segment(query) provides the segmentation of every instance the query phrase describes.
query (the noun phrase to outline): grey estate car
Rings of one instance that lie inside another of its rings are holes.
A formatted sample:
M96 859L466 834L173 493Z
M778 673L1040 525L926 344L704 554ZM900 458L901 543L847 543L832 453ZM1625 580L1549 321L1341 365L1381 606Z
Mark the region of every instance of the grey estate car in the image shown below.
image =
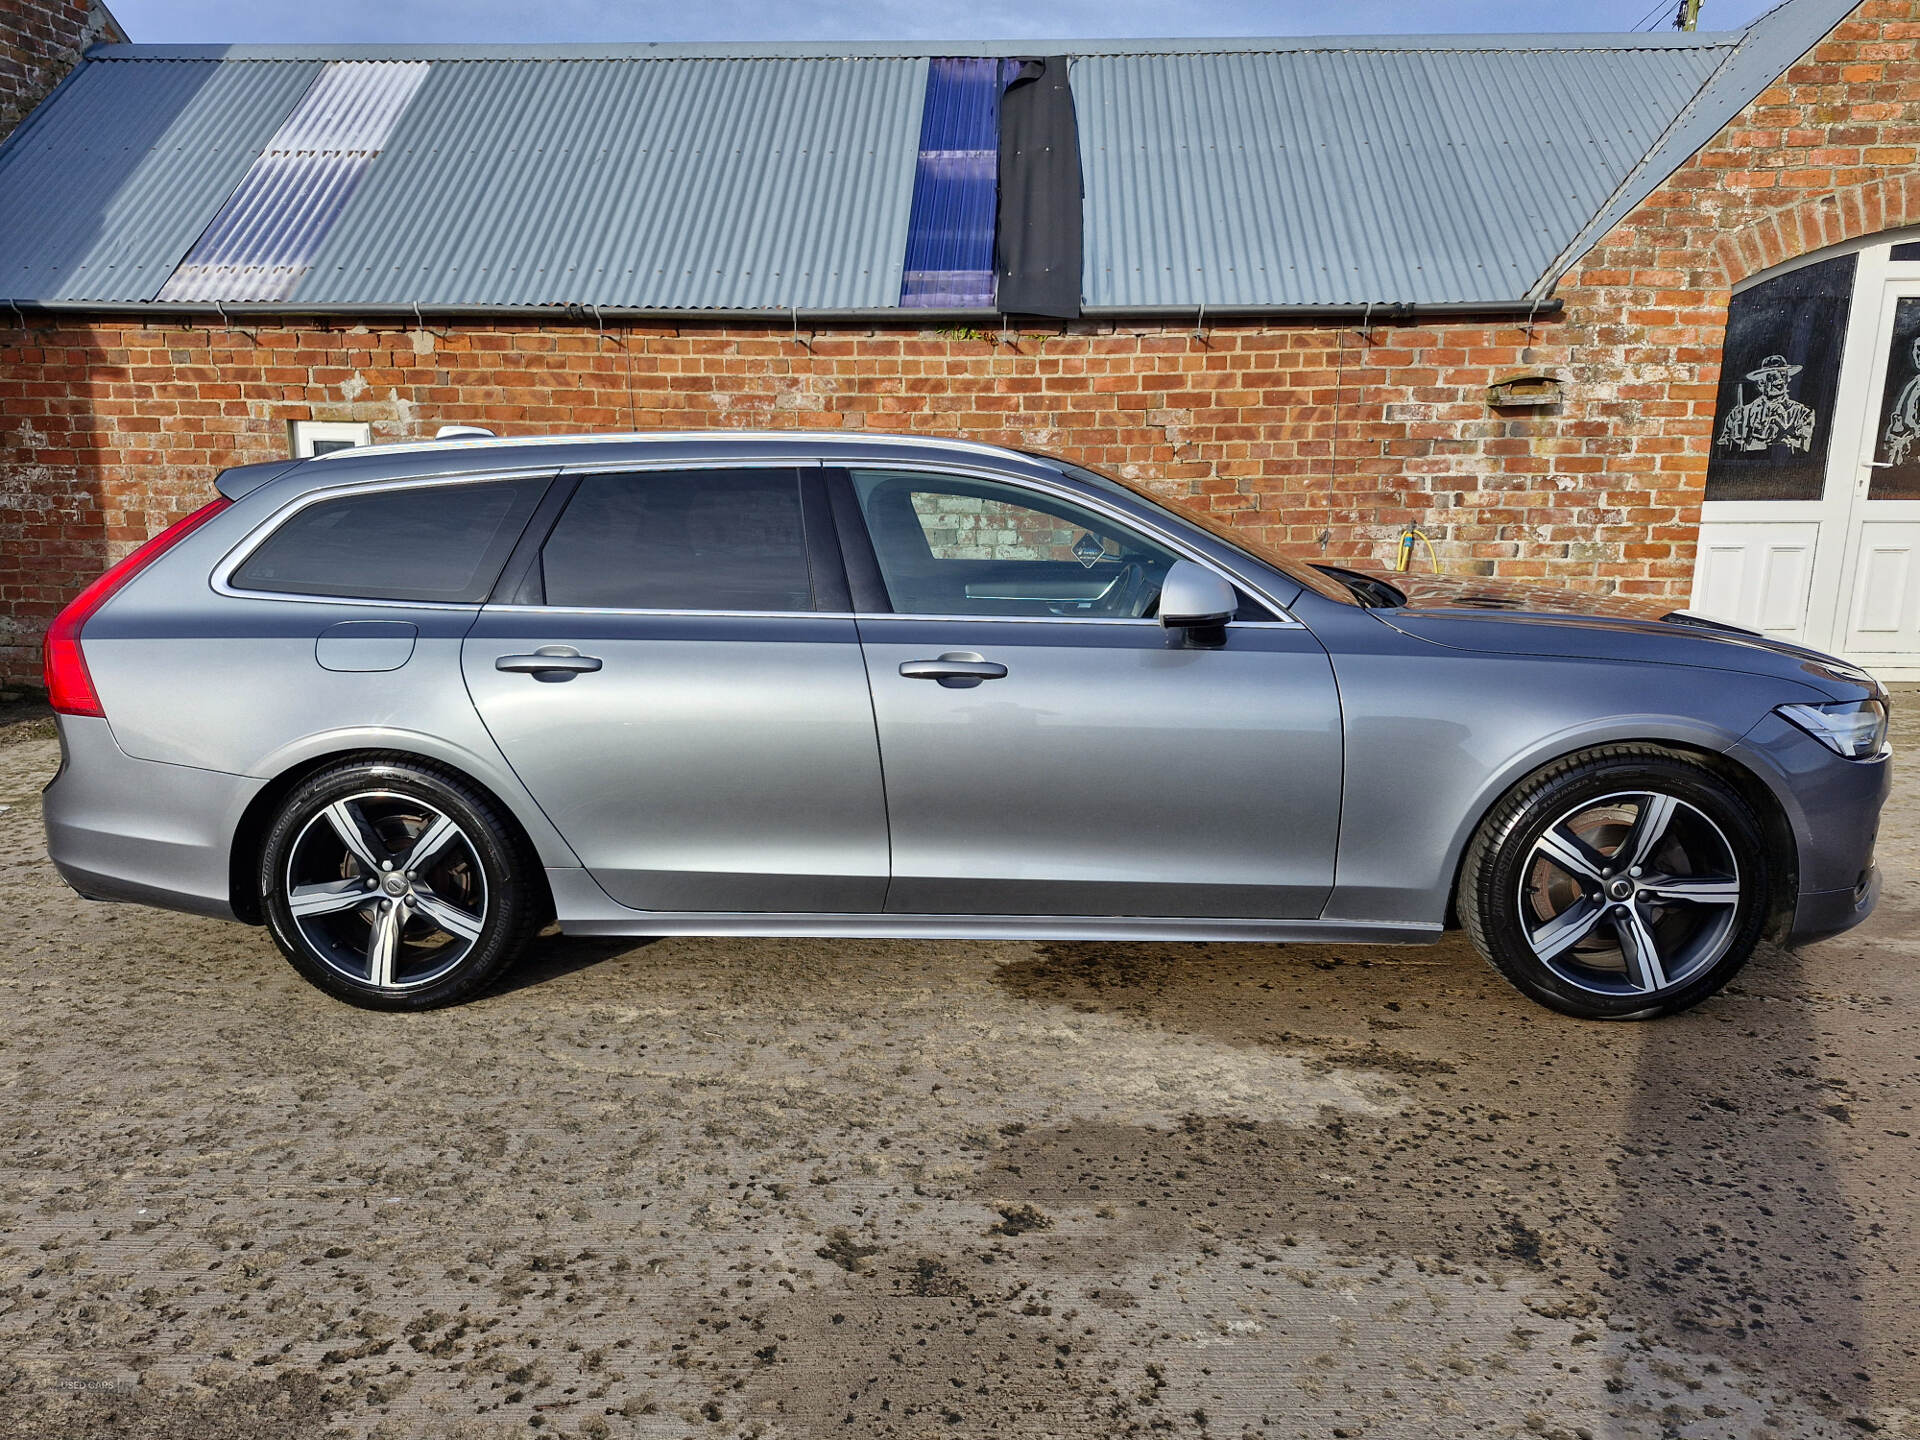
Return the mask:
M265 924L294 966L333 996L378 1009L415 1009L467 998L495 979L545 923L572 933L1417 942L1457 925L1523 993L1562 1012L1601 1019L1652 1016L1694 1005L1724 984L1766 935L1797 944L1856 925L1877 897L1872 845L1890 773L1884 688L1850 664L1696 617L1472 581L1366 574L1274 556L1113 480L1043 455L906 437L727 433L458 440L373 447L227 470L216 501L156 538L75 600L47 636L47 673L64 755L44 802L51 857L77 891Z

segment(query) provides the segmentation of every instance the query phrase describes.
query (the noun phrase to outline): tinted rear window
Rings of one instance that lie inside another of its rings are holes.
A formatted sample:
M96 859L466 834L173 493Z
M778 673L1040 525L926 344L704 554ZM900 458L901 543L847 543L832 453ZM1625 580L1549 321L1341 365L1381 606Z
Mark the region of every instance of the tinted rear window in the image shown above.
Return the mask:
M229 579L234 588L300 594L375 599L473 603L484 601L548 482L540 478L468 484L443 484L365 493L316 503L294 514L251 554Z
M790 611L811 609L812 597L797 474L788 469L663 471L586 477L541 552L546 602L551 605L619 609Z

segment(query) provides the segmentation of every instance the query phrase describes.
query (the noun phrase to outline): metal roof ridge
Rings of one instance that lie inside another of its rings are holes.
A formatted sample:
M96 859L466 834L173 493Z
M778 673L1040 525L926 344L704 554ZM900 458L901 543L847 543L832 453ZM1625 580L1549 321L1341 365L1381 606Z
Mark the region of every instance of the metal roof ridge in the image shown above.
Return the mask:
M1388 53L1465 53L1623 51L1726 49L1738 45L1745 30L1679 32L1571 32L1200 37L964 39L930 42L642 42L411 44L110 44L91 47L86 58L101 61L203 60L212 61L420 60L449 62L499 60L542 61L753 59L773 60L1015 56L1047 53L1073 56L1379 52Z

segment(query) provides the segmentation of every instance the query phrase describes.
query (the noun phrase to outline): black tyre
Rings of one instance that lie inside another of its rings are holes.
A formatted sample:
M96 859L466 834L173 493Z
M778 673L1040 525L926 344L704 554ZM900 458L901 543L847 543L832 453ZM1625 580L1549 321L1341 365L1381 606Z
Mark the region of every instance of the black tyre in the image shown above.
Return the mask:
M537 862L511 822L486 798L453 773L427 762L394 756L341 763L307 779L286 798L267 833L258 873L264 913L275 940L294 967L317 987L354 1005L381 1010L421 1010L456 1003L480 992L514 962L543 918L541 893L531 881Z
M1682 1011L1716 993L1745 964L1762 936L1774 881L1758 818L1740 794L1708 767L1681 754L1646 745L1616 745L1568 756L1527 778L1499 803L1478 829L1463 862L1456 907L1473 943L1495 968L1528 997L1566 1014L1593 1019L1640 1019Z

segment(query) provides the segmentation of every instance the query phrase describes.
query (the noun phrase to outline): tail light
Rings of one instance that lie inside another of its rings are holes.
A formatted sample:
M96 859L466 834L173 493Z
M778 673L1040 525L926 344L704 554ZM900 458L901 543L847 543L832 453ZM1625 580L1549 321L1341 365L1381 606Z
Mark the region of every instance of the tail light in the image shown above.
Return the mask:
M82 627L115 594L160 557L232 503L220 497L160 532L96 579L59 613L46 633L43 654L43 675L49 703L56 712L71 715L105 717L90 675L80 641Z

